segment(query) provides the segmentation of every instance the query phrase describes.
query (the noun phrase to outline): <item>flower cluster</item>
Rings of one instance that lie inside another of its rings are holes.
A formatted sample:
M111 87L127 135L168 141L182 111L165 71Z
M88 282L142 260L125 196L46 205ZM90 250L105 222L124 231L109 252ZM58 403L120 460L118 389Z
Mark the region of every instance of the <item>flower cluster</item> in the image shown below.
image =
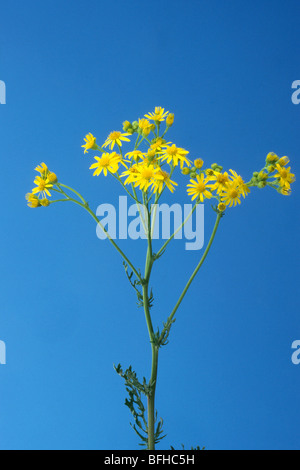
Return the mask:
M33 188L31 193L26 193L26 198L29 207L34 208L43 206L45 207L49 206L50 202L47 196L51 197L50 189L52 189L54 184L57 183L57 178L56 174L50 171L45 163L42 163L34 169L39 173L39 176L36 176L34 180L35 187Z
M285 195L290 194L290 185L296 179L286 166L289 161L287 157L278 158L273 152L268 154L265 167L258 172L254 172L251 180L247 182L232 169L223 172L223 167L215 163L205 169L203 159L197 158L192 162L188 157L188 151L165 139L165 135L174 122L174 114L161 107L156 107L154 111L144 115L144 117L132 122L126 120L123 124L123 131L114 131L110 133L101 148L96 143L96 139L91 133L86 136L84 145L85 153L92 149L102 152L101 157L94 157L96 161L89 167L95 170L93 175L98 175L103 171L105 177L109 172L118 179L124 187L128 186L132 188L132 196L136 198L136 188L140 190L150 198L154 195L158 196L167 188L173 193L178 183L172 179L174 171L179 168L182 174L190 177L187 187L187 194L197 203L212 198L217 199L216 210L222 212L227 208L241 203L241 198L245 198L249 194L251 186L264 187L268 185L277 189L280 193ZM133 149L123 155L123 144L130 142L134 134L138 134ZM161 125L165 120L165 128L161 133ZM112 152L107 152L107 146ZM123 171L118 173L121 166Z
M223 167L216 163L205 169L203 159L197 158L192 160L188 159L189 151L178 146L173 142L166 140L165 135L174 123L174 114L161 107L156 107L154 112L149 112L134 122L124 121L122 131L112 131L101 146L97 145L97 140L92 133L86 134L83 146L85 154L91 151L99 151L101 156L94 156L95 162L90 165L94 176L99 176L102 172L105 177L109 174L115 177L132 198L140 202L136 190L140 190L143 198L149 202L154 195L156 202L166 187L172 194L179 184L172 178L176 171L180 170L182 174L189 177L187 184L187 193L195 203L202 202L206 199L216 199L216 204L213 209L221 213L228 207L232 207L241 203L241 199L248 195L251 187L263 188L269 186L277 190L280 194L287 195L291 194L291 185L295 180L295 176L288 165L289 159L285 156L281 158L271 151L267 156L264 167L259 171L254 172L251 180L247 182L234 170L223 171ZM50 191L57 182L57 178L55 174L49 171L44 162L35 169L39 174L34 181L36 186L26 197L30 207L48 206L50 202L46 196L51 196ZM123 151L123 144L132 143L133 148L125 153ZM67 186L60 184L54 189L66 196L61 186Z

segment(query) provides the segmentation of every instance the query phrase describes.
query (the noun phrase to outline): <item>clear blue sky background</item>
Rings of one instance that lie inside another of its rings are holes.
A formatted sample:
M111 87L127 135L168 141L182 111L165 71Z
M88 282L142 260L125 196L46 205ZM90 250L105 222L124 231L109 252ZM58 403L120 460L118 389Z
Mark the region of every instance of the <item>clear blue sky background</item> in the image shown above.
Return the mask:
M23 196L33 187L34 167L44 160L65 184L70 184L84 194L94 209L102 202L117 204L120 189L112 178L93 178L89 167L93 154L83 155L81 147L85 133L93 132L102 143L109 132L119 128L125 119L133 120L161 105L175 114L175 123L169 138L209 164L216 161L249 179L253 171L260 169L269 150L290 157L294 174L300 175L299 149L300 107L291 103L292 82L300 78L299 55L299 1L168 1L8 1L0 10L0 77L7 85L7 104L0 107L1 188L1 290L0 339L7 344L7 364L0 366L0 449L135 449L139 441L129 425L130 413L123 404L126 395L122 379L113 371L113 363L131 364L141 377L150 375L150 348L142 310L136 308L136 299L127 281L118 253L97 238L93 220L77 206L58 204L46 209L29 209ZM291 363L292 341L300 339L299 308L299 189L296 181L291 197L284 197L269 188L253 191L241 206L227 212L207 260L179 310L168 346L161 350L157 396L158 414L164 418L167 437L158 448L201 446L212 449L300 449L299 406L300 367ZM153 316L155 327L165 320L202 252L185 251L183 242L176 240L154 268L152 281L155 297ZM122 240L121 247L141 268L144 264L144 243ZM187 204L183 176L176 177L182 188L165 200ZM207 242L215 216L208 203L205 207L205 237Z

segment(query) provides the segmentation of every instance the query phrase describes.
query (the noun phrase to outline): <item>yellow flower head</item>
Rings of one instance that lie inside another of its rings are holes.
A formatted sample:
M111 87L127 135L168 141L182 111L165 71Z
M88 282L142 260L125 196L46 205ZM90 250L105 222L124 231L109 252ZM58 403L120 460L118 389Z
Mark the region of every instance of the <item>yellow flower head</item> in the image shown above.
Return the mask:
M135 164L127 170L123 172L120 176L123 177L127 176L126 180L124 182L125 185L130 184L135 182L139 172L138 167L140 166L137 164Z
M50 198L51 196L51 195L49 191L53 186L53 184L49 182L48 178L44 178L37 176L34 181L34 184L36 184L36 187L32 189L32 194L36 194L40 195L44 198L45 198L47 194Z
M129 151L126 155L125 153L125 158L132 159L137 162L140 160L143 160L145 158L145 154L139 150L134 150L130 152Z
M210 189L210 185L207 185L208 180L205 177L203 173L200 176L196 174L196 181L195 179L191 179L189 184L187 186L187 192L191 197L192 195L192 200L193 200L199 197L200 201L203 202L205 197L206 198L210 199L212 196L212 194L209 189Z
M109 153L103 153L101 157L94 157L97 163L93 163L90 167L90 169L95 169L93 176L99 176L102 171L106 177L108 172L112 173L116 173L118 170L120 162L121 163L126 167L121 158L116 152L112 152L111 154Z
M228 206L232 207L232 205L236 206L237 202L238 204L242 203L240 199L242 194L240 189L236 182L232 181L224 187L221 193L221 202Z
M277 173L273 175L275 179L276 178L277 178L278 184L282 187L286 189L290 189L290 185L295 181L295 175L291 173L290 169L292 168L290 167L283 167L278 163L277 162L276 167Z
M158 180L162 180L165 178L162 174L160 169L155 167L153 164L143 163L144 164L137 165L137 173L134 180L135 187L140 187L138 188L142 190L145 191L152 185L152 183Z
M49 172L48 168L46 164L42 162L40 165L35 168L35 171L39 172L41 176L47 176Z
M111 151L113 149L115 144L117 144L120 148L122 145L122 141L130 142L129 141L131 140L126 137L130 135L129 133L122 133L118 131L114 131L110 133L105 142L103 146L104 147L105 147L109 146Z
M160 107L155 107L155 112L153 113L146 114L145 117L157 123L164 121L166 116L169 114L169 110L165 112L164 108Z
M40 206L41 205L39 200L37 196L31 193L27 193L25 197L28 202L28 206L32 208L36 208Z
M147 137L151 131L151 128L152 126L148 119L142 118L143 119L139 119L138 123L138 127L140 131L143 135Z
M184 163L188 166L192 165L191 164L190 160L186 158L186 156L189 152L182 148L178 148L175 144L169 145L170 143L166 144L168 145L163 145L162 148L162 154L160 157L161 160L164 161L166 160L168 164L173 163L176 167L180 162L180 166L182 170Z
M164 186L164 185L173 193L175 188L173 187L178 185L175 181L170 180L170 174L165 171L161 170L159 170L157 174L159 177L158 179L155 175L152 185L152 188L154 193L158 192L159 193L161 192ZM162 175L162 179L160 178Z
M213 170L213 174L208 176L207 179L208 181L212 181L213 183L211 187L211 191L216 190L217 194L219 194L222 190L229 182L229 177L227 172L222 173L218 171Z
M85 149L84 152L84 153L88 153L88 150L96 150L98 147L96 143L96 137L95 137L90 133L86 135L84 139L85 143L85 144L81 146Z
M161 151L162 145L166 142L160 137L156 139L150 146L153 151L154 149L156 153L157 151L157 153Z
M245 198L248 193L250 193L250 189L248 187L245 183L242 177L235 172L236 171L229 169L231 170L229 170L231 174L230 177L232 181L233 185L235 185L243 196Z

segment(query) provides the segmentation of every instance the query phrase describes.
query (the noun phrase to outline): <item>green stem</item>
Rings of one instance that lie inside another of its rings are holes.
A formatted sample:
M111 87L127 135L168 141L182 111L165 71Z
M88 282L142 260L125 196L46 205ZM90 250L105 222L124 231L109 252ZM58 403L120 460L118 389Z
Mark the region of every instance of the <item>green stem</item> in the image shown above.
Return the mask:
M148 205L146 205L146 195L143 191L143 197L144 203L147 208L148 226L148 246L146 258L144 279L143 282L143 302L145 315L151 347L152 355L151 374L149 384L149 392L147 398L148 420L148 450L155 450L155 395L157 379L158 363L158 347L155 341L155 334L153 328L149 305L149 283L153 262L151 231L150 214Z
M174 317L180 305L190 286L193 280L197 274L203 263L204 262L213 242L215 235L217 231L220 220L223 214L222 213L218 213L214 227L209 241L204 253L202 257L191 276L188 281L180 296L167 321L167 323L168 323L173 320ZM163 338L166 330L166 328L164 328L161 333L159 340L162 341Z

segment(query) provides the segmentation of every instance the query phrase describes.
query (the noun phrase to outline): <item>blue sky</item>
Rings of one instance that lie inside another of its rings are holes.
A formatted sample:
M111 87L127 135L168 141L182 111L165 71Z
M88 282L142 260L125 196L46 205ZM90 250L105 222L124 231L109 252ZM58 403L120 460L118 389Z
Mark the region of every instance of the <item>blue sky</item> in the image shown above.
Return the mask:
M24 194L31 190L36 165L44 160L62 181L83 193L94 209L102 202L116 204L121 193L114 179L93 177L89 168L93 154L83 155L81 146L86 133L92 132L101 142L126 119L135 120L159 105L175 113L175 122L169 136L176 144L189 150L191 156L202 158L208 166L215 162L234 169L247 180L264 165L265 156L270 151L289 156L294 174L300 174L299 153L300 106L293 105L291 83L300 78L298 54L300 5L298 1L243 1L180 1L67 1L9 2L2 9L0 23L0 80L6 81L7 103L0 106L2 197L0 339L7 344L7 365L0 365L0 449L136 449L139 443L128 422L132 419L125 405L125 387L113 369L113 364L132 365L140 377L150 375L150 347L142 310L136 308L136 299L126 279L119 254L105 241L97 239L94 222L76 206L60 204L36 210L27 208ZM241 206L227 211L208 258L179 309L168 346L160 351L157 411L164 419L167 436L158 448L204 446L208 449L300 449L299 408L300 367L291 363L292 342L299 339L299 192L297 181L289 198L269 189L253 190ZM152 282L155 298L153 321L156 327L165 321L202 252L185 251L183 241L174 241L154 269ZM122 240L121 246L138 266L144 267L144 241ZM185 179L179 174L177 180L181 187L166 202L190 203L184 189ZM214 212L205 204L205 239L207 243L214 221Z

